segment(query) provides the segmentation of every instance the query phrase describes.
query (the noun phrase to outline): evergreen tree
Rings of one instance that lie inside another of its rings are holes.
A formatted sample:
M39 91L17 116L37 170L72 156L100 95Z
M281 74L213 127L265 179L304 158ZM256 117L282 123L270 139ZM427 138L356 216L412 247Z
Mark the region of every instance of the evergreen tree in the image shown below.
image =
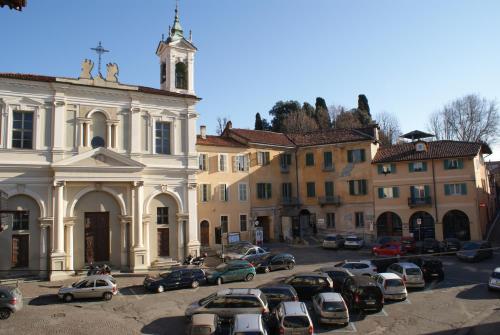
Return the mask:
M358 97L358 107L355 112L354 111L356 117L359 121L362 126L366 126L372 123L373 123L373 121L370 113L370 109L367 98L364 94L360 94Z
M254 129L257 130L264 130L264 127L263 122L261 118L260 113L257 113L255 117L255 124Z
M269 113L273 118L271 122L271 130L278 132L282 132L284 128L283 126L283 122L287 115L301 110L301 107L298 101L294 101L290 100L291 101L278 101L269 112Z
M314 117L315 119L319 129L326 129L331 128L332 125L328 109L326 105L326 101L322 98L317 96L315 106L315 112Z

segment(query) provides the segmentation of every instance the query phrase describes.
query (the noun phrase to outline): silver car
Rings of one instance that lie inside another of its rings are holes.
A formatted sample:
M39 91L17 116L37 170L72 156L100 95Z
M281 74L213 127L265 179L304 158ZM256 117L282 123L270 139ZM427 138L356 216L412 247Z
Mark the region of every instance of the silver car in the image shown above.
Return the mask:
M349 249L361 249L364 245L364 241L362 238L355 235L350 235L346 237L344 245L344 248Z
M268 335L267 331L264 325L263 319L261 314L239 314L234 317L234 321L232 327L231 335Z
M306 306L304 302L292 301L294 302L282 302L277 308L275 312L278 325L281 335L309 335L314 334L314 327Z
M344 246L345 240L345 239L342 235L338 234L330 234L325 237L323 241L322 246L323 248L338 249Z
M240 248L227 251L224 251L224 257L226 260L249 259L256 258L260 259L264 257L265 255L269 254L269 252L262 248L257 246L243 246Z
M113 296L117 294L118 291L115 279L109 275L92 275L84 278L70 286L60 288L58 294L59 299L61 299L66 302L70 302L74 299L85 298L101 298L105 300L111 300Z
M490 277L488 282L488 286L489 290L500 290L500 267L496 267L498 268L495 268Z
M388 267L387 272L395 274L402 278L404 283L406 287L411 288L425 288L425 281L421 269L416 265L412 263L406 262L402 262L400 263L394 263Z
M324 293L320 293L313 297L312 301L313 303L313 308L315 312L318 317L320 323L331 324L339 324L347 326L349 322L349 314L348 309L343 298L339 293L326 292Z
M15 287L5 286L0 286L0 320L9 318L11 314L17 312L21 310L23 306L23 298L21 293L19 289Z

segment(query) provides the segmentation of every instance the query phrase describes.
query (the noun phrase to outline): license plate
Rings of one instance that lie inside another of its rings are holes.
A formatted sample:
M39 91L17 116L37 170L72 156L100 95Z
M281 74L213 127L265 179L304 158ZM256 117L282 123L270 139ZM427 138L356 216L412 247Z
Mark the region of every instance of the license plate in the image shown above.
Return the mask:
M433 249L429 249L428 252L434 252L434 250Z
M437 277L439 275L437 274L431 274L432 277Z
M371 300L367 301L366 300L366 304L372 305L375 304L375 301Z

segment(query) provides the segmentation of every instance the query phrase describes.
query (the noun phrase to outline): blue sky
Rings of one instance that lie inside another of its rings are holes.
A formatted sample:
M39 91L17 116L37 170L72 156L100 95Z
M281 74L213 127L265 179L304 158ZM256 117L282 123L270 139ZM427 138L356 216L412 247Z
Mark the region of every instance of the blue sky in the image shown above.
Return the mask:
M489 99L500 99L500 24L498 19L500 0L467 1L463 0L417 1L399 0L180 0L181 23L186 34L192 29L194 42L199 50L196 56L196 92L203 99L198 108L201 124L206 124L210 132L215 132L216 116L229 116L235 127L252 128L256 111L265 116L276 101L290 99L314 103L315 97L320 96L326 99L328 105L337 104L354 107L359 93L367 95L373 113L388 111L398 116L404 131L425 128L428 115L452 99L470 93L477 93ZM71 0L30 0L23 13L0 8L3 47L0 53L0 71L75 77L79 75L81 60L96 57L90 50L100 39L109 52L102 61L119 63L121 82L159 87L159 66L155 52L158 41L172 23L175 0Z

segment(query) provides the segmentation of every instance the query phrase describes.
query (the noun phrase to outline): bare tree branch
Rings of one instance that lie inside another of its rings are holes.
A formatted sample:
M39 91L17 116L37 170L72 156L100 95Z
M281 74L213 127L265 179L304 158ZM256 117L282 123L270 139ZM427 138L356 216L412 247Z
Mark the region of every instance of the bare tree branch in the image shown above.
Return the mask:
M219 135L221 135L223 132L225 128L228 121L228 117L222 117L224 118L218 117L217 116L216 122L217 120L216 133Z
M391 145L397 143L398 139L401 134L401 129L398 118L394 115L388 112L383 112L377 113L376 118L376 122L380 128L380 139L383 145Z

